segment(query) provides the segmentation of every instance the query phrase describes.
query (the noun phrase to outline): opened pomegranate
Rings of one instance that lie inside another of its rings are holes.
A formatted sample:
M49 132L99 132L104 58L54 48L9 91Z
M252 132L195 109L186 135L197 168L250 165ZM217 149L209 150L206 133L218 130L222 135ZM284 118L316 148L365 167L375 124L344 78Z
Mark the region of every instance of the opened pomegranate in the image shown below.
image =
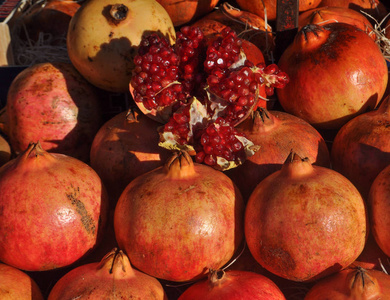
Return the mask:
M5 110L5 117L4 130L8 137L12 148L17 154L25 150L32 141L36 143L39 139L41 145L46 151L60 153L72 156L85 162L89 162L89 154L92 141L102 123L99 94L96 88L86 81L70 63L60 62L47 62L33 65L23 70L12 82L9 88Z
M252 272L235 270L227 271L221 270L211 270L207 280L203 280L195 283L182 293L178 300L188 300L197 299L212 300L219 299L234 300L238 299L269 300L284 300L286 299L283 294L274 282L268 278L260 274Z
M136 107L132 107L128 110L120 113L113 117L104 124L96 134L91 146L90 159L90 165L99 175L107 189L111 205L114 206L125 187L135 178L140 175L163 165L170 155L170 151L158 146L159 136L157 129L161 124L142 114Z
M113 249L99 262L84 264L73 269L59 279L50 292L48 300L65 299L75 299L79 298L92 299L144 299L167 300L167 297L161 284L158 280L133 268L126 254L121 250Z
M369 270L359 267L350 267L346 269L331 275L318 281L309 291L304 299L305 300L324 300L328 299L343 300L348 300L359 299L363 300L376 299L388 299L390 292L390 275L378 270Z
M390 256L390 247L388 227L387 227L390 223L390 219L387 212L390 206L390 164L379 173L373 182L371 186L368 198L368 202L370 215L370 220L373 234L378 245L384 253L388 256Z
M279 67L289 75L290 81L284 89L277 89L277 95L280 103L285 111L302 118L317 128L326 129L338 129L352 118L369 110L373 110L378 104L385 92L388 80L388 71L385 58L375 41L364 32L352 25L340 22L323 25L311 24L304 26L298 33L293 42L283 53L278 63Z
M389 128L390 122L390 95L383 100L378 109L360 115L352 119L340 129L334 139L331 150L332 168L348 178L357 188L366 199L372 183L381 170L390 164L390 132Z
M340 174L331 169L319 166L312 165L307 158L302 158L292 152L280 170L273 173L260 182L252 193L246 206L245 219L245 235L248 246L253 256L264 268L281 277L296 281L310 281L319 279L349 266L360 254L364 247L367 235L367 221L365 204L360 194L353 184Z
M12 300L16 299L21 300L43 300L44 298L40 289L36 282L26 273L16 268L0 262L0 298L3 300Z
M98 244L102 230L106 223L107 194L99 177L93 169L81 161L69 156L44 151L39 142L30 144L28 148L17 157L9 162L0 169L0 261L26 271L41 271L55 269L70 265L81 258Z
M79 8L70 21L67 37L67 48L70 60L79 72L90 82L101 89L113 92L127 92L134 65L133 60L142 38L154 32L166 38L173 44L175 37L175 31L172 21L164 8L156 0L125 0L120 2L108 0L100 1L87 1Z
M243 221L244 203L239 191L230 179L223 173L203 164L194 163L187 152L177 152L168 160L165 165L136 178L126 187L119 199L115 209L114 222L115 233L119 247L126 252L134 267L150 275L161 279L173 281L185 281L198 279L206 275L209 269L219 269L231 259L243 238Z
M281 168L292 148L299 156L306 156L313 164L325 167L330 167L330 155L326 144L320 133L308 123L302 119L290 114L284 112L268 110L263 108L258 108L243 122L236 127L238 132L243 132L247 138L259 147L253 156L247 158L242 165L227 171L227 175L236 183L243 195L247 200L258 183L266 177Z

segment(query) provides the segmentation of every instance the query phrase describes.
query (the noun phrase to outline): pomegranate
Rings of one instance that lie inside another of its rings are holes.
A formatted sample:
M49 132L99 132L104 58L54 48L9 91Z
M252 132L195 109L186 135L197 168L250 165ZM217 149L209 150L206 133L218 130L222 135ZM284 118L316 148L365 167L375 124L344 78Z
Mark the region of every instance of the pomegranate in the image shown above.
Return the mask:
M390 247L389 238L388 227L390 220L387 214L387 210L390 205L390 185L389 181L390 175L390 164L379 173L373 182L371 186L368 198L368 202L372 232L378 245L383 252L388 256L390 256Z
M30 143L28 148L17 157L0 168L0 261L20 269L28 271L39 271L50 270L70 265L81 258L98 244L101 234L106 222L107 195L99 177L93 169L81 161L67 155L47 152L38 143Z
M2 135L0 133L0 167L10 160L11 158L11 149L7 139Z
M281 291L272 280L260 274L252 272L235 270L227 271L221 270L211 270L207 280L200 281L194 284L182 293L178 300L183 300L202 299L207 300L230 299L235 300L241 299L282 300L286 299Z
M376 110L364 113L352 119L339 130L334 138L331 150L331 159L333 169L339 172L348 178L357 188L365 198L367 198L369 190L373 181L380 171L390 164L390 132L389 128L390 122L390 96L387 96Z
M122 250L113 249L99 262L90 263L79 266L73 269L60 278L51 290L48 298L49 300L62 299L76 299L80 298L89 299L162 299L168 299L160 282L156 279L133 268L132 267L128 257L124 254Z
M266 55L267 62L272 62L269 56L271 51L275 48L274 38L272 32L272 27L261 17L251 12L238 9L228 2L224 2L219 5L217 9L207 14L193 23L192 26L199 27L202 31L205 37L212 40L226 27L228 27L235 31L240 38L253 44L260 49L261 53ZM250 57L249 60L256 64L254 58ZM247 51L244 52L248 55Z
M67 37L67 47L70 60L83 76L94 85L104 90L112 92L127 92L134 64L133 60L142 38L146 35L155 32L165 37L173 44L175 37L175 30L171 20L165 9L156 0L126 0L119 2L108 0L99 0L97 1L86 1L75 14L70 21Z
M236 0L239 7L246 11L249 11L256 14L265 19L272 21L276 21L277 11L277 0L263 0L259 1L243 0ZM320 4L321 0L299 0L298 5L299 13L316 7Z
M220 0L193 0L187 1L165 0L157 0L165 9L168 13L172 21L174 26L181 26L188 23L192 22L197 19L211 12L215 8L219 1Z
M25 150L31 142L35 142L39 140L41 145L46 151L66 154L88 163L90 148L94 137L101 125L100 98L97 89L87 82L70 63L60 62L48 62L33 65L20 72L12 82L9 88L5 110L5 117L4 130L8 137L12 148L17 154Z
M289 75L290 81L284 89L277 89L277 95L280 103L285 111L302 118L318 129L338 129L352 118L376 107L384 94L388 80L388 71L386 62L377 44L363 31L350 24L342 23L332 23L321 26L316 24L306 25L298 32L294 40L283 53L278 63L279 67Z
M120 248L126 252L134 267L152 276L165 280L181 282L198 279L206 275L209 269L219 269L232 258L243 238L243 223L244 203L240 192L229 178L223 173L203 164L194 163L188 153L183 151L174 153L165 165L136 178L126 187L119 199L115 209L114 222L115 235Z
M281 168L292 148L299 155L303 156L306 155L313 164L326 167L330 167L330 155L326 144L323 138L319 132L307 122L293 115L284 112L268 110L264 108L258 108L253 114L235 128L244 133L246 137L259 147L253 156L247 158L245 162L236 168L227 171L227 175L235 182L246 200L250 195L258 183L266 177Z
M111 204L115 205L120 195L124 189L135 177L152 170L164 164L170 155L170 151L158 146L159 138L157 129L161 124L154 121L143 114L135 107L131 107L128 111L121 112L109 120L103 125L95 136L91 147L90 158L90 165L99 175L107 189Z
M171 46L168 41L156 35L150 35L142 41L135 60L136 65L130 85L130 90L136 103L145 114L164 124L160 131L161 145L166 148L187 151L196 156L197 163L204 163L223 170L240 165L244 159L253 154L252 143L243 137L235 137L234 126L246 118L252 109L260 105L260 94L262 90L268 96L273 94L275 88L283 88L288 81L288 76L274 64L266 66L264 62L256 65L248 60L243 50L242 41L233 30L227 27L212 41L206 40L201 30L197 27L185 26L177 34L177 39L175 45ZM231 138L231 142L225 140L229 146L214 142L222 147L218 150L207 148L207 142L201 141L201 136L207 128L221 127L222 122L225 134ZM239 156L235 155L236 151L240 152Z
M315 24L322 25L337 22L341 22L350 24L355 26L366 32L373 40L376 40L376 35L373 27L370 20L362 13L347 7L335 7L322 6L300 13L298 21L299 29L309 24Z
M44 298L40 289L36 282L26 273L16 268L0 262L0 298L3 300L12 300L16 299L21 300L43 300Z
M319 279L345 268L355 261L362 251L364 247L367 235L367 221L365 204L359 192L351 182L339 173L331 169L319 166L312 165L307 158L301 158L292 151L280 170L273 173L259 183L249 198L245 213L245 236L250 251L255 259L266 269L280 277L295 281L311 281Z
M388 299L390 294L390 276L382 271L376 270L367 270L360 267L350 267L320 280L315 284L307 294L304 300L324 300L328 299L341 300L345 300L360 299L364 300L375 299Z
M318 7L322 7L326 6L331 7L338 7L349 8L359 12L359 13L364 12L372 18L377 20L381 20L386 17L387 13L386 5L380 0L322 0L318 6Z

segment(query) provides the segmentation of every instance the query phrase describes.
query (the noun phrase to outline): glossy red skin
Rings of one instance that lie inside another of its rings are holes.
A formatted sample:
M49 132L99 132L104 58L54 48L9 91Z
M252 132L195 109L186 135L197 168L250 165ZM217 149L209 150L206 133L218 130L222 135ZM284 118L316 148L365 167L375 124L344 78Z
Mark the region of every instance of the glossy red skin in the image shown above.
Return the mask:
M363 199L355 187L342 175L328 168L312 165L308 161L302 160L294 154L288 158L280 171L276 171L260 182L251 195L246 207L245 218L245 236L249 249L256 261L269 271L288 280L301 281L312 281L326 276L342 269L354 262L364 248L367 232L366 208Z
M102 230L106 223L107 194L100 179L94 170L86 164L74 158L61 154L49 153L33 145L15 159L10 161L0 169L0 261L26 271L39 271L52 270L70 265L80 259L98 244Z
M114 227L117 241L120 248L125 250L134 267L148 274L161 279L180 282L199 279L205 276L209 269L219 269L232 258L243 238L243 221L244 203L241 195L231 180L221 172L206 165L194 163L193 167L183 168L182 162L176 162L172 173L172 165L167 173L166 165L136 178L126 187L118 201L115 211L114 220Z
M113 207L126 186L135 178L140 175L163 165L171 153L158 145L159 140L158 127L162 125L143 114L138 111L133 111L129 110L118 114L106 122L99 130L95 136L91 146L90 159L90 164L94 170L98 173L107 188L108 193Z
M362 114L351 120L340 129L334 138L331 150L331 159L333 169L339 172L348 178L357 188L366 200L372 183L376 177L386 166L390 164L390 132L389 128L390 120L390 97L386 97L380 105L380 107L376 110Z
M215 281L208 279L195 283L182 293L178 300L190 300L194 299L215 300L244 300L248 299L259 300L284 300L286 299L281 291L273 281L266 277L257 273L246 271L231 270L222 275L222 278L220 278Z
M376 43L363 31L350 24L342 23L331 23L323 26L311 24L299 31L293 42L283 53L278 63L279 68L288 74L290 81L283 89L277 89L277 95L280 103L284 110L304 119L318 129L338 129L352 118L369 110L373 110L378 104L385 92L388 80L388 71L385 59Z
M330 167L330 155L326 144L320 133L312 126L302 119L290 114L281 111L271 110L264 110L262 111L257 111L236 127L240 131L244 133L254 144L260 146L259 150L252 156L247 158L243 165L227 171L226 174L236 183L246 200L247 200L258 183L266 177L276 171L280 170L288 155L293 150L302 157L307 157L313 164L326 167Z
M390 256L390 243L389 234L390 218L388 214L390 207L390 165L389 165L381 171L377 176L372 184L369 194L368 199L368 203L371 223L373 235L378 245L383 252L388 256ZM387 265L385 262L385 268Z
M3 300L12 300L16 299L21 300L43 300L44 298L41 291L35 281L28 275L24 272L16 268L0 262L0 298Z
M75 157L88 163L91 143L102 123L101 119L100 100L96 88L87 82L70 63L51 63L47 62L31 66L21 72L13 81L9 89L6 107L6 118L5 131L10 140L11 147L17 153L24 151L30 143L40 141L41 145L46 151L65 154Z

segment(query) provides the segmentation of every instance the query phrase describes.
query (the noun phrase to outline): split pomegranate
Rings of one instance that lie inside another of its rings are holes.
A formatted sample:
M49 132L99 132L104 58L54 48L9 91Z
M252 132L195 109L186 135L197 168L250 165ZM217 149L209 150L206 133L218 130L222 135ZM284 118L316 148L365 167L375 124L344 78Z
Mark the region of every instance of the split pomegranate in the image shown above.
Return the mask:
M304 300L324 300L328 299L341 300L346 300L359 299L363 300L376 299L388 299L390 292L390 275L378 270L367 270L360 267L350 267L320 280L315 284L307 294Z
M134 267L150 275L161 279L180 282L198 279L206 275L209 269L219 269L232 258L243 238L243 223L244 203L239 191L230 179L223 173L203 164L194 163L187 152L177 152L168 160L165 165L136 178L126 187L119 199L115 209L114 224L115 234L119 247L126 252Z
M70 63L58 62L48 62L33 65L20 72L12 82L9 88L5 110L5 116L4 131L8 137L12 148L17 154L25 150L31 142L35 142L39 140L41 145L46 151L60 153L72 156L85 162L89 161L90 148L94 137L102 123L100 104L100 99L97 89L86 81Z
M245 236L250 251L255 259L266 269L280 277L295 281L311 281L316 280L341 270L353 263L363 250L367 235L367 223L365 203L355 186L342 175L331 169L319 166L312 165L307 158L303 159L292 151L280 170L273 173L260 182L252 193L246 206L245 219Z
M70 265L81 258L97 245L100 239L102 230L106 224L107 200L107 195L99 177L93 169L81 161L67 155L45 152L39 142L30 144L28 148L17 157L0 168L0 261L25 271L38 271L51 270Z
M80 298L89 299L145 299L166 300L168 299L160 282L156 279L133 268L126 254L121 250L113 249L99 262L90 263L79 266L71 270L58 280L50 292L48 300L65 299L76 299Z
M373 182L371 186L368 198L368 203L370 215L370 219L372 231L374 237L378 245L383 252L388 256L390 256L390 247L388 227L385 227L390 224L390 220L388 214L388 210L390 206L390 164L379 173Z
M178 300L191 300L195 299L214 300L224 299L229 300L243 299L264 300L284 300L286 299L283 294L273 281L266 277L260 274L252 272L235 270L227 271L221 270L211 270L208 279L195 283L182 293Z
M44 298L40 289L36 282L26 273L16 268L0 262L0 298L3 300L12 300L16 299L21 300L43 300Z
M131 107L126 111L120 113L110 119L100 128L95 137L91 146L90 159L90 165L99 175L107 189L111 204L115 206L117 200L124 189L135 177L152 170L162 165L170 155L170 151L158 146L159 138L157 129L161 124L154 121L143 114L135 107Z
M258 183L266 177L281 168L292 148L300 156L306 156L313 164L325 167L330 167L330 155L326 144L320 133L308 123L302 119L290 114L284 112L268 110L264 108L258 108L243 122L236 127L237 131L242 133L257 146L259 147L253 156L248 157L242 165L227 171L227 175L236 183L246 200L247 200Z
M348 121L354 117L369 110L373 110L378 104L385 92L388 80L388 71L385 58L375 41L363 31L350 24L342 23L332 23L321 26L316 24L306 25L299 31L294 40L283 53L277 65L290 76L290 81L285 88L277 90L277 95L280 103L285 111L302 118L317 128L337 130Z
M331 150L331 159L333 169L339 172L348 178L357 188L366 199L372 183L381 170L390 164L390 132L389 128L390 120L390 96L387 96L381 103L378 109L360 115L352 119L339 130L334 138Z
M156 32L173 43L175 39L175 31L172 21L164 8L156 0L125 0L121 2L105 0L86 1L77 11L70 21L67 37L67 48L70 60L78 71L90 82L101 89L113 92L127 92L134 65L134 58L142 38L151 33Z
M197 19L211 12L218 4L219 0L193 0L187 1L165 0L157 0L164 8L168 13L172 21L174 26L181 26L188 23L192 22Z

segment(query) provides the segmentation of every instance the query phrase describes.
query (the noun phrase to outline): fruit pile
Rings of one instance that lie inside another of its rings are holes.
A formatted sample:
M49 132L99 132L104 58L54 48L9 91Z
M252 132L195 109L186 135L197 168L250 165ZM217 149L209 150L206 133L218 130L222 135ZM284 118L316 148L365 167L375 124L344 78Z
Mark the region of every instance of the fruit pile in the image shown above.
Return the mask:
M298 26L280 42L281 31L276 32L276 1L216 1L125 0L119 3L108 0L80 1L70 10L60 7L68 1L45 0L48 5L15 14L13 31L17 57L27 48L19 48L21 40L33 48L47 28L47 36L60 35L67 41L50 39L50 52L59 51L53 60L42 47L34 49L41 61L31 60L7 88L6 106L0 111L0 298L19 299L211 299L279 299L295 300L332 299L342 295L343 299L390 299L390 240L388 235L390 202L390 98L389 64L390 58L390 9L378 0L372 1L368 7L356 0L348 0L348 7L334 0L300 1ZM56 10L69 14L52 33L47 9ZM38 18L43 19L38 30L29 24ZM66 56L58 58L65 48Z

